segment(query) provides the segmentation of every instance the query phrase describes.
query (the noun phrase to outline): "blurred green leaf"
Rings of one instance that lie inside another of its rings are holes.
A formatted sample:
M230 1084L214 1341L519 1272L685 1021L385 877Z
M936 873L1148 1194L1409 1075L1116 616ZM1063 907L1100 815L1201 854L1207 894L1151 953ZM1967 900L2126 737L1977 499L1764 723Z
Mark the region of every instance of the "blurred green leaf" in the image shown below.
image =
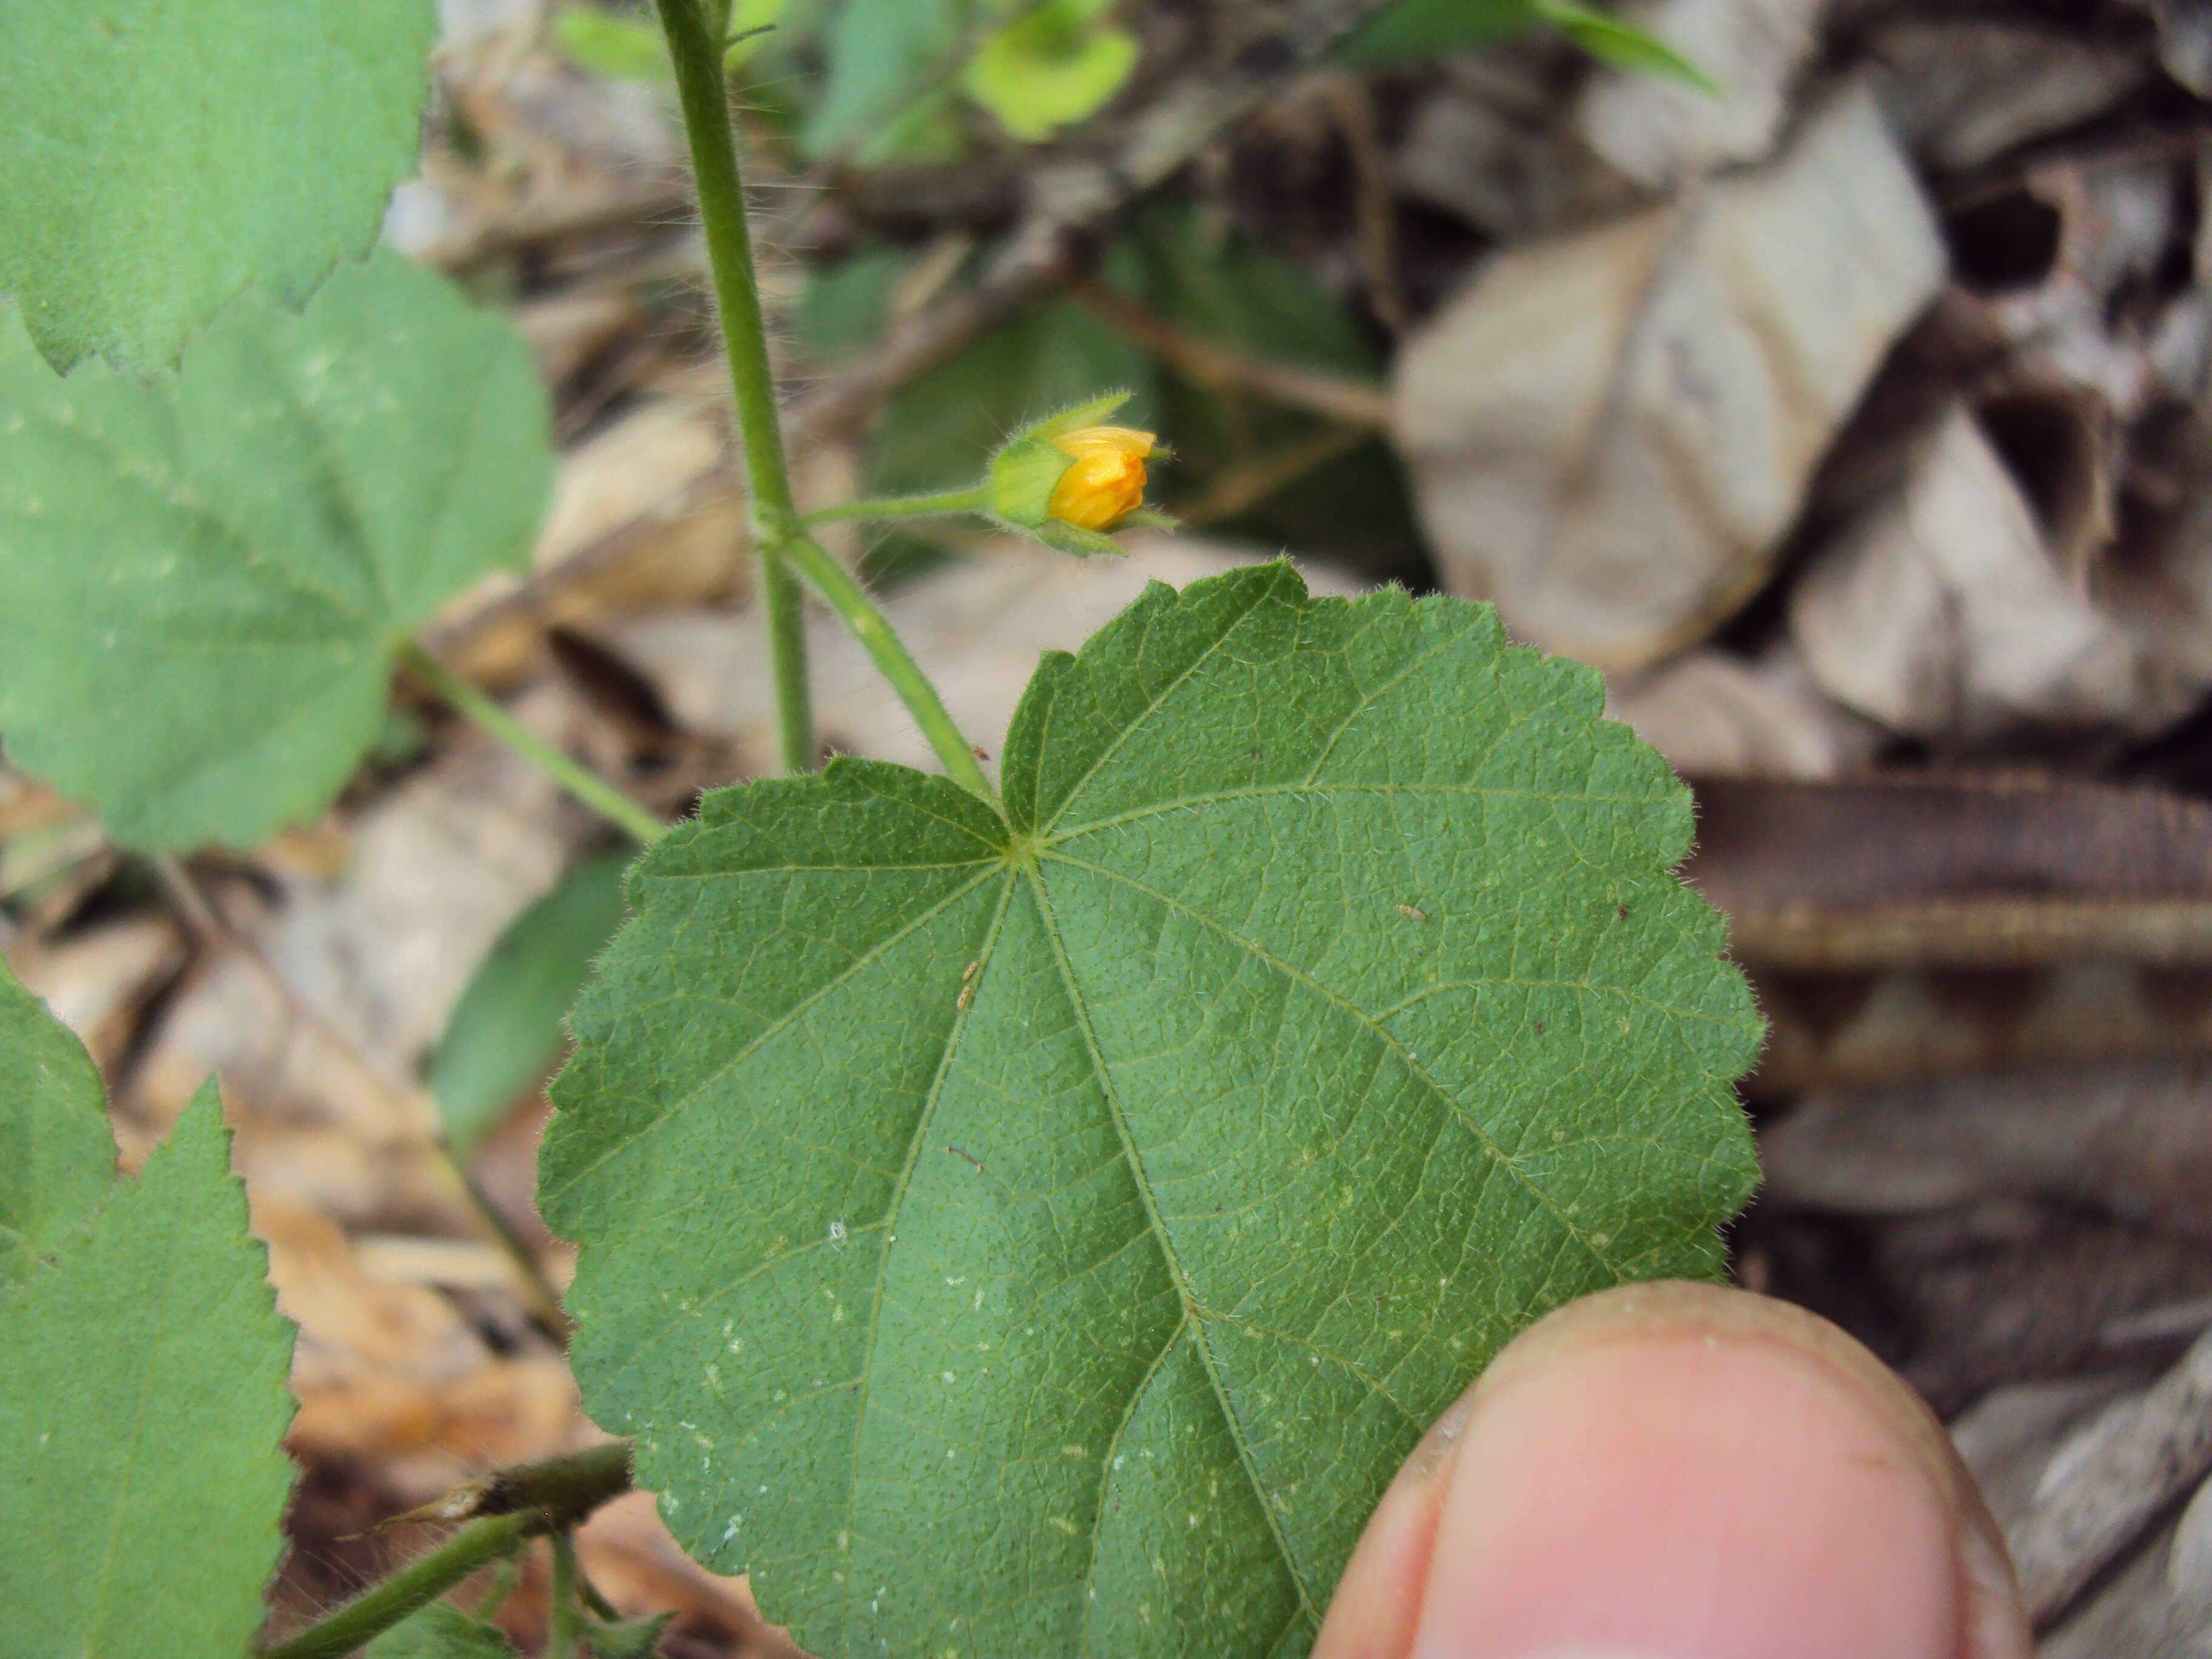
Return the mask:
M295 1333L275 1311L264 1247L248 1233L246 1194L229 1166L230 1139L210 1079L134 1179L118 1181L100 1215L69 1238L52 1265L0 1301L0 1582L6 1653L26 1656L221 1656L243 1653L264 1617L261 1589L283 1553L279 1519L294 1472L281 1443L295 1405L286 1383ZM0 1066L20 1063L13 1050L0 1050Z
M1627 72L1679 82L1717 98L1723 95L1721 88L1701 69L1654 37L1607 14L1570 0L1531 0L1535 15L1565 32L1585 52L1606 64Z
M0 1285L27 1278L106 1200L115 1172L116 1149L106 1117L104 1088L97 1072L77 1037L17 981L4 959L0 957Z
M724 55L725 72L734 71L766 46L770 37L769 32L781 21L790 9L793 0L736 0L730 9L726 34L729 42Z
M1364 379L1381 379L1380 355L1342 305L1317 283L1306 266L1274 252L1230 226L1216 227L1188 204L1164 200L1140 214L1106 266L1111 285L1166 320L1215 343L1249 354Z
M1354 67L1378 67L1431 60L1441 56L1480 51L1500 46L1542 21L1562 30L1584 53L1613 68L1682 83L1718 96L1721 91L1698 67L1649 34L1606 12L1571 0L1396 0L1358 27L1334 55L1336 61Z
M436 15L430 0L298 5L261 0L103 0L99 5L21 0L0 7L0 293L13 293L31 338L53 368L64 371L95 355L139 375L172 365L192 331L249 286L276 305L296 307L315 292L337 260L362 255L374 242L392 185L414 167Z
M515 1650L496 1626L474 1618L446 1601L434 1601L373 1640L364 1651L364 1659L514 1659Z
M1106 387L1131 388L1134 395L1118 417L1122 424L1142 427L1147 423L1153 374L1147 356L1072 301L1046 303L999 329L913 380L891 400L877 430L868 455L870 493L904 492L956 484L979 477L990 456L1011 433L1070 405L1090 400Z
M587 1625L585 1638L598 1659L649 1659L663 1631L674 1618L673 1613L661 1613L640 1620L603 1625Z
M868 457L869 492L899 495L980 477L991 455L1009 434L1054 411L1095 396L1102 387L1130 387L1135 395L1120 418L1126 424L1145 428L1152 420L1154 377L1148 357L1070 301L1046 304L1008 323L912 381L890 400L872 438ZM912 574L943 556L939 547L919 538L894 534L872 549L866 568L880 580Z
M1115 0L1048 0L990 35L964 70L961 84L969 97L993 115L1011 136L1028 143L1042 142L1060 128L1079 123L1104 106L1123 86L1138 61L1139 47L1134 35L1102 21Z
M870 247L811 274L796 319L802 340L811 352L829 359L847 360L869 350L888 322L896 289L915 265L915 255L905 248Z
M672 82L673 72L659 27L643 17L614 14L590 6L567 8L554 19L554 39L562 52L580 68L605 77L647 82Z
M464 1160L516 1098L550 1074L563 1045L562 1021L601 951L623 919L622 881L631 854L611 854L581 866L514 921L477 969L453 1011L426 1073L446 1137Z
M801 130L802 146L812 155L846 152L860 163L943 158L957 151L959 133L951 106L951 88L932 85L950 76L979 16L979 0L846 0L830 27L826 42L829 69L826 89Z
M1425 61L1455 53L1479 51L1501 44L1526 31L1534 21L1534 0L1399 0L1376 12L1351 33L1333 55L1335 61L1353 67L1374 67Z
M864 488L868 494L900 494L946 488L979 478L993 454L1010 434L1053 413L1096 397L1103 387L1129 387L1136 394L1119 417L1125 424L1148 426L1155 412L1151 395L1156 380L1149 357L1071 301L1043 305L982 337L911 381L890 399L871 441ZM877 248L817 274L800 309L799 330L811 349L833 361L865 352L886 326L894 294L915 263L910 253ZM894 533L877 544L867 558L868 573L877 580L892 580L926 567L943 556L933 544L918 537Z
M63 380L46 371L19 331L0 315L0 715L14 762L97 810L118 840L153 849L216 842L247 848L326 805L379 732L396 647L447 600L487 572L525 561L551 483L546 401L532 352L507 319L477 311L453 284L388 252L337 272L302 315L241 301L197 337L178 374L143 386L95 365Z
M672 82L673 72L659 26L649 15L611 12L586 4L563 9L554 19L555 44L580 68L605 77L656 83ZM725 71L733 71L752 57L766 43L763 32L780 22L792 0L738 0L731 7L726 32L730 41L724 55Z

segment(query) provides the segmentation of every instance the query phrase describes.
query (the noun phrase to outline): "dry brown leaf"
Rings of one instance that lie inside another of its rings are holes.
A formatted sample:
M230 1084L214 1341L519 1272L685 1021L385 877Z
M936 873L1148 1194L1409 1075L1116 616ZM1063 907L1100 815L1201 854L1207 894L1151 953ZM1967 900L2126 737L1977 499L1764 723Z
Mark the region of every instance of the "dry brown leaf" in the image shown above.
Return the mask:
M1595 75L1580 102L1578 124L1590 148L1629 177L1652 189L1678 185L1722 165L1757 161L1770 154L1788 112L1787 94L1817 42L1824 0L1632 0L1619 9L1623 20L1668 46L1708 76L1720 88L1717 94L1648 75L1607 69Z
M2178 1522L2166 1563L2167 1587L2185 1616L2208 1633L2212 1633L2212 1479L2199 1486Z
M1850 520L1811 561L1790 595L1790 629L1815 681L1837 700L1899 732L1936 741L1975 744L2033 728L2154 727L2181 711L2144 706L2135 649L2124 632L2092 604L2083 580L2063 569L2020 488L1973 416L1956 407L1917 445L1899 487Z
M2040 1624L2063 1611L2100 1571L2126 1552L2173 1498L2196 1486L2212 1466L2212 1334L2207 1334L2142 1396L2117 1401L2058 1450L2038 1487L2034 1507L2007 1533L2029 1612ZM2154 1573L2166 1552L2153 1559Z
M1880 27L1869 42L1873 56L1890 71L1879 85L1885 108L1905 140L1936 167L1954 171L1976 167L2027 142L2076 125L2112 107L2147 82L2154 70L2142 51L2128 43L2094 40L2028 19L1905 17Z
M2174 143L2154 143L2072 154L2036 161L2015 180L1997 184L1954 204L1947 222L1960 283L1982 303L1984 327L2003 348L2015 378L2094 392L2119 419L2132 421L2160 398L2201 381L2212 316L2201 290L2171 280L2175 261L2190 257L2191 157Z
M563 455L549 518L533 554L533 570L568 569L557 589L539 600L528 582L505 574L490 577L450 605L429 635L434 649L460 642L451 660L475 678L495 684L512 684L536 664L544 628L561 623L593 623L611 615L726 597L744 586L744 507L730 471L725 422L714 402L671 395L647 401Z
M1761 1137L1761 1153L1771 1196L1778 1201L1844 1212L1887 1214L1932 1211L2002 1196L2038 1197L2199 1237L2212 1236L2212 1060L2136 1062L1950 1078L1873 1092L1815 1094Z
M2130 478L2136 507L2126 538L2099 575L2100 600L2134 639L2144 661L2148 697L2155 707L2188 706L2212 687L2212 423L2195 414L2137 438Z
M121 1060L145 1012L147 999L172 980L185 962L185 943L167 917L152 914L115 921L58 940L27 940L7 953L9 964L24 987L43 1000L53 1014L75 1032L104 1070Z
M1395 429L1411 465L1419 507L1451 591L1496 600L1509 628L1524 638L1612 669L1638 668L1698 637L1762 581L1815 465L1892 343L1937 290L1945 253L1920 191L1865 88L1850 88L1823 106L1777 161L1647 214L1504 252L1401 353Z
M1499 241L1515 241L1638 204L1637 188L1589 152L1573 131L1572 112L1564 108L1554 84L1553 58L1528 40L1486 55L1449 60L1436 84L1416 104L1394 161L1395 185L1402 194L1449 211Z
M1696 777L1826 778L1869 763L1887 737L1880 728L1833 703L1812 684L1795 651L1784 644L1753 662L1714 648L1693 652L1640 675L1615 676L1608 682L1607 717L1625 722L1665 756L1676 771Z

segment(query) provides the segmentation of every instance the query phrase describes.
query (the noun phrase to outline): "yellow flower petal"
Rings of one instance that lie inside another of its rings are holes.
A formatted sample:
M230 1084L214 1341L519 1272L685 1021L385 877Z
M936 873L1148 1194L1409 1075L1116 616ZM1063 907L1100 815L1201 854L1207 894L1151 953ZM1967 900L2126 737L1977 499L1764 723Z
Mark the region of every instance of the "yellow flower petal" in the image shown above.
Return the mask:
M1154 453L1156 439L1153 434L1121 427L1092 426L1055 436L1050 441L1074 459L1054 490L1048 509L1050 516L1089 532L1106 531L1140 503L1146 482L1146 460Z

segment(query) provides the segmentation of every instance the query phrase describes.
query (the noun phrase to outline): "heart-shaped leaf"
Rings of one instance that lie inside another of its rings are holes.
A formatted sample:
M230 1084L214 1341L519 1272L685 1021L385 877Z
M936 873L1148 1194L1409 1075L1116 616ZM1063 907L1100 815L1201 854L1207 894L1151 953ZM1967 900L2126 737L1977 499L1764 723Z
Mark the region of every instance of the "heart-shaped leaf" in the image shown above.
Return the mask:
M326 805L379 731L396 648L439 605L487 571L524 560L550 484L546 404L527 346L505 319L476 311L451 284L390 254L337 273L302 316L241 303L198 337L178 375L144 386L97 366L58 380L0 318L0 726L12 760L97 809L118 839L156 849L220 841L246 848Z
M1514 1331L1562 1301L1631 1278L1717 1272L1716 1227L1755 1177L1748 1132L1727 1086L1754 1053L1759 1027L1713 914L1668 873L1689 845L1688 799L1655 753L1599 716L1602 690L1589 670L1504 646L1488 607L1395 592L1316 601L1280 563L1143 596L1080 653L1047 656L1013 720L1000 810L938 778L873 763L720 792L646 855L629 882L633 915L582 1002L541 1170L546 1217L579 1246L576 1369L595 1418L638 1438L638 1470L687 1547L719 1571L750 1570L763 1608L816 1655L1303 1653L1366 1513L1425 1426Z

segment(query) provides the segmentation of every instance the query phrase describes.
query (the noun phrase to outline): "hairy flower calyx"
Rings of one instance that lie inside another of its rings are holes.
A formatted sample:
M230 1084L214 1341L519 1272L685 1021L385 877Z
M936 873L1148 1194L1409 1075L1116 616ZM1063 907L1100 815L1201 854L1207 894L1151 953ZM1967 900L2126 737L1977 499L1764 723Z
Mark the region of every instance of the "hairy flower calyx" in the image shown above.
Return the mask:
M1128 392L1115 392L1030 425L1012 435L992 459L984 487L989 515L1001 525L1073 555L1122 555L1123 550L1101 532L1129 522L1171 529L1172 522L1142 507L1147 461L1167 454L1152 433L1103 423L1130 397Z

